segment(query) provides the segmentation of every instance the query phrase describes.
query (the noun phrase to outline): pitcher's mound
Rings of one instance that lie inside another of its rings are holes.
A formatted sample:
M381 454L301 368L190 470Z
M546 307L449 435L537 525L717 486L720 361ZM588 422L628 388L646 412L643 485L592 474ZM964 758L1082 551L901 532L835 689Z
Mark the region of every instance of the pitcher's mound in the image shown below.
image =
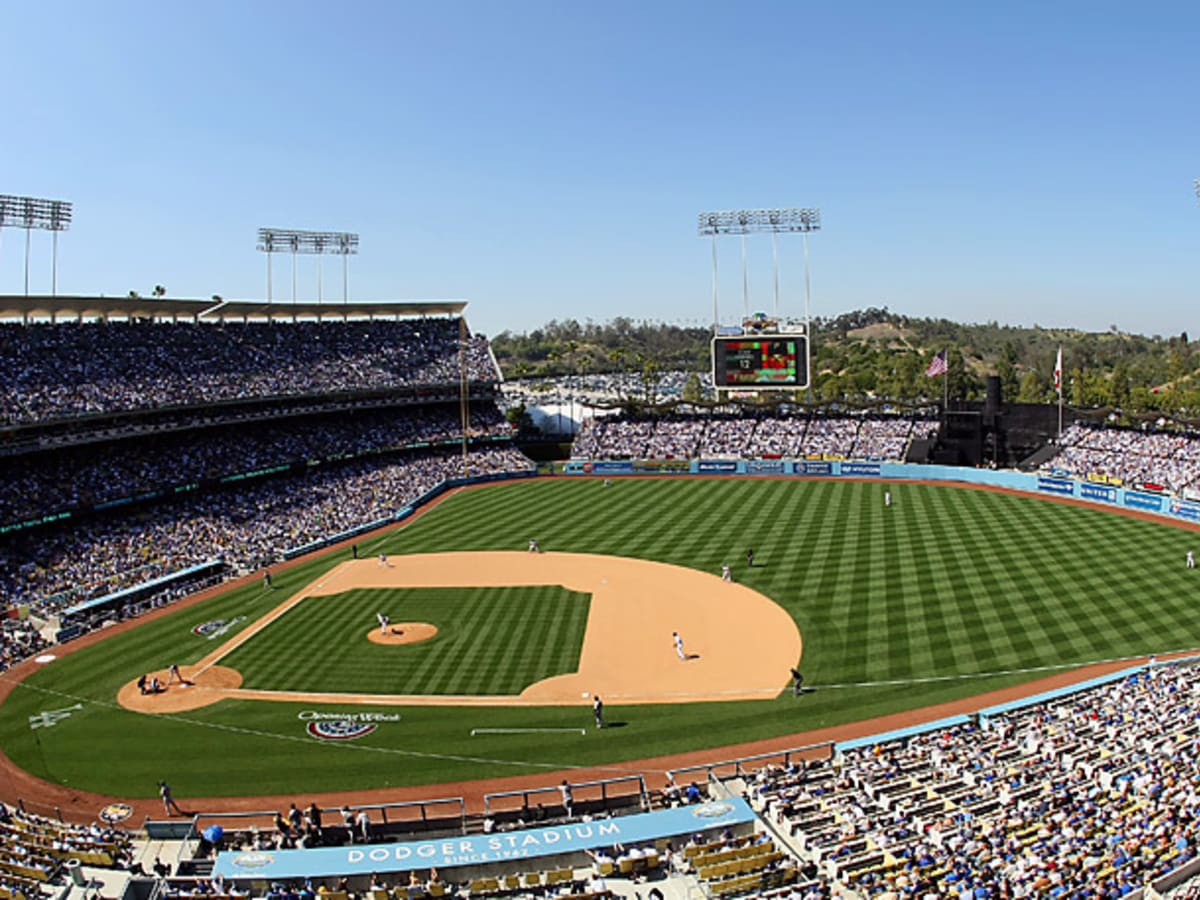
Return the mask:
M437 627L429 623L411 622L390 624L385 633L378 627L373 627L366 637L373 643L388 645L400 645L416 643L430 639L437 634Z

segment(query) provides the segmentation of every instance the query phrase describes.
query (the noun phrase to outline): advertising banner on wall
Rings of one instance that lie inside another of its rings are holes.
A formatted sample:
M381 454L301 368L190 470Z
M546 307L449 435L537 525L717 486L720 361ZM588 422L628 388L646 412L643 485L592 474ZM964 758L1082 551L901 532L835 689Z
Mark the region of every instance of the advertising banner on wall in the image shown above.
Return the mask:
M829 476L833 474L833 463L826 461L796 461L793 465L793 474L805 476Z
M729 474L738 472L738 461L734 460L700 460L698 463L698 472L707 474L716 473L722 473Z
M1081 482L1079 486L1080 497L1084 499L1113 503L1117 503L1117 489L1111 486L1094 483L1085 482Z
M1126 507L1134 509L1156 512L1161 512L1163 508L1163 498L1155 495L1135 492L1131 491L1126 491L1124 499L1124 503Z
M842 462L840 467L842 476L879 477L881 473L881 465L877 463L853 462Z
M747 474L783 474L785 470L785 463L781 460L750 460L746 462L746 470Z
M642 460L633 460L632 465L633 472L642 473L681 474L690 472L691 464L689 460L679 459L646 459Z
M1045 492L1067 496L1074 496L1075 490L1075 482L1064 479L1044 477L1038 477L1037 490Z
M1170 511L1172 514L1191 521L1200 522L1200 505L1190 502L1177 500L1170 503Z

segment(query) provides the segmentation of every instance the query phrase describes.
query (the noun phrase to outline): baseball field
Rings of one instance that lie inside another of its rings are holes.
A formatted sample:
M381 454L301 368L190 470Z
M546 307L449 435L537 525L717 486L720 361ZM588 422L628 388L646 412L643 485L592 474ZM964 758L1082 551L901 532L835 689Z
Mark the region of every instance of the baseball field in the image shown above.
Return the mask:
M460 490L401 527L360 541L358 561L341 547L276 573L271 588L256 580L47 661L10 689L0 709L0 745L15 765L46 782L120 798L152 797L162 777L183 797L296 794L427 784L601 766L618 775L625 761L794 734L983 693L1087 663L1200 646L1200 621L1192 612L1199 575L1183 566L1195 532L1077 504L946 485L890 484L894 504L885 508L882 483L737 479L547 479ZM166 677L173 663L192 684L145 697L133 685L144 672ZM812 692L793 698L787 670L799 665ZM606 728L592 728L591 695L604 696ZM685 640L687 659L679 659L671 635ZM722 565L731 567L734 584L720 581ZM532 537L544 553L525 552Z

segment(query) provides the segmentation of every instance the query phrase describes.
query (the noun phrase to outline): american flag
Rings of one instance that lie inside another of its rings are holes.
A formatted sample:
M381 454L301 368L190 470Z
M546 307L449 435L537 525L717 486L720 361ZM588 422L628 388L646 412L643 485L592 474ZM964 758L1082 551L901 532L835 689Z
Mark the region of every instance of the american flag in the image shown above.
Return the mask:
M931 378L940 376L946 374L948 370L947 353L945 349L936 354L934 358L925 370L925 375Z

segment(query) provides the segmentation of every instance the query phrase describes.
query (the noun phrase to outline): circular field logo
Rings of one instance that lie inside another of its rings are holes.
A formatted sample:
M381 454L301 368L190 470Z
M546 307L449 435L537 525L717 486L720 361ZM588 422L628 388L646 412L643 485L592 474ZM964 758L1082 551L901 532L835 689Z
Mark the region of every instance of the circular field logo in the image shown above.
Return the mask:
M232 860L232 864L237 867L246 868L260 868L269 865L274 862L274 856L268 853L256 852L246 852L234 856Z
M104 822L110 824L115 824L124 821L132 816L133 812L133 806L125 803L113 803L105 806L99 811L98 816Z
M698 818L704 818L706 819L717 818L727 815L733 812L734 808L732 804L720 801L715 801L702 804L693 810L693 815Z
M322 720L320 721L310 721L306 726L306 732L313 738L330 741L340 741L355 740L371 733L377 729L377 724L358 722L346 720Z
M198 624L191 629L193 634L210 640L224 634L234 626L246 620L246 616L236 616L231 619L220 619L212 620Z

